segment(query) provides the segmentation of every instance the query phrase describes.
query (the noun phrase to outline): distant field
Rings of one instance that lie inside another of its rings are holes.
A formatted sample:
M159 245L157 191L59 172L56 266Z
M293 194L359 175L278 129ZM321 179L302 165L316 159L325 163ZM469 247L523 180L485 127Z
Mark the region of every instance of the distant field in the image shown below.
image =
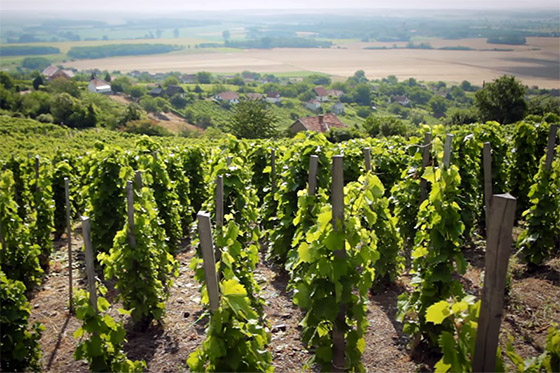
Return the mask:
M484 51L457 51L410 49L364 50L365 46L392 46L400 43L384 43L340 42L332 49L293 49L247 50L231 52L196 50L196 53L181 52L162 55L120 57L92 60L81 60L66 62L65 66L80 69L118 70L125 72L135 70L155 72L179 71L187 73L206 71L217 73L233 73L248 70L257 72L290 73L302 71L321 72L335 76L348 77L358 70L364 70L369 78L380 78L395 74L400 79L414 77L420 80L458 82L466 80L479 85L484 81L489 81L504 74L515 74L526 84L546 88L560 88L560 38L527 38L527 45L513 46L487 44L485 39L463 39L451 40L433 39L427 41L435 48L450 46L463 46L479 49L508 48L515 49L510 52ZM195 39L158 39L159 42L182 44L187 42L194 43ZM62 50L75 43L42 43L58 47Z

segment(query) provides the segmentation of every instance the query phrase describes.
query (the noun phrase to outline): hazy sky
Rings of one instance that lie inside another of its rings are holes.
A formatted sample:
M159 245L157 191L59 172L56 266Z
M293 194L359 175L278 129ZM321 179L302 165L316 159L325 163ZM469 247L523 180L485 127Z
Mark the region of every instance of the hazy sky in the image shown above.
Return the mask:
M365 8L448 9L528 8L532 9L544 7L560 9L560 0L424 0L285 0L212 0L206 1L192 0L55 0L0 0L0 10L35 10L44 9L49 11L66 10L74 11L95 9L101 12L109 10L127 10L137 12L150 11L165 12L185 10L218 10L241 9L306 9Z

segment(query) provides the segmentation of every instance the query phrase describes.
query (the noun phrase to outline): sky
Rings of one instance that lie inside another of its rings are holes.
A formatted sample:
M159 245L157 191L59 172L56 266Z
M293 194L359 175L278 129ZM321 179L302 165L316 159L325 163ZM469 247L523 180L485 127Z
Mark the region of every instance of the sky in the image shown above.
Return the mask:
M159 13L173 11L202 10L214 11L218 10L269 9L360 9L364 8L375 9L383 8L390 9L489 9L501 8L510 9L523 8L527 9L548 8L560 9L560 0L422 0L304 0L212 0L208 1L192 0L51 0L0 0L0 10L18 10L22 11L37 10L45 10L49 11L66 10L77 11L96 10L102 12L109 10L127 10L137 12L154 11Z

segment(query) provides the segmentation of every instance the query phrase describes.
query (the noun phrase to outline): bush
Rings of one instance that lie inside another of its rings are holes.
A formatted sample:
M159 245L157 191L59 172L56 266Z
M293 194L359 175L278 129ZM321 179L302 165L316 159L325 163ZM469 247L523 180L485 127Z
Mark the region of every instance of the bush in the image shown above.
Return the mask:
M325 134L328 140L333 143L337 143L345 141L356 138L362 138L367 137L365 133L357 129L353 128L332 128Z
M120 129L123 131L129 133L145 135L152 136L174 136L171 132L165 128L158 125L155 121L147 119L142 120L129 121Z
M50 114L41 114L37 116L36 120L42 123L54 123L54 120L52 115Z
M26 287L21 281L14 281L7 278L4 272L0 272L0 297L2 300L0 303L0 330L2 330L0 347L1 365L1 370L5 372L25 371L29 369L36 371L40 371L40 366L41 350L38 342L44 329L37 321L33 324L30 332L28 329L28 320L31 313L30 305L25 296Z
M409 134L409 127L403 121L393 117L377 117L372 115L367 118L363 125L365 130L367 131L370 136L386 136L401 135L403 136Z

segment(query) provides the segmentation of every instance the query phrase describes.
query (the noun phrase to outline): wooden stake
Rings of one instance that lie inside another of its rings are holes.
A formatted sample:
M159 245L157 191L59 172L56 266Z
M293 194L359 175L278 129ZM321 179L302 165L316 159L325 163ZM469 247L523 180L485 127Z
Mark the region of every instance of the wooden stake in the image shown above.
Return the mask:
M232 162L232 157L230 156L229 155L226 159L226 163L227 167L230 167Z
M443 164L444 162L444 168L449 168L451 159L452 147L452 143L453 135L451 134L447 134L444 147L444 159Z
M92 306L97 313L98 310L97 305L96 282L94 268L94 256L91 241L90 225L90 221L88 217L82 216L82 232L84 241L85 249L85 254L86 268L88 288L89 292L90 302Z
M2 249L2 255L7 252L5 239L4 236L2 229L1 220L0 223L0 242Z
M546 161L545 166L547 170L550 170L554 156L555 145L558 126L556 125L551 125L549 134L547 150Z
M271 149L271 190L272 194L274 194L276 190L276 154L275 149Z
M310 160L309 166L308 185L308 195L310 195L311 196L315 194L317 187L317 182L318 160L318 156L316 155L311 155Z
M336 155L332 157L333 164L332 167L332 185L331 200L333 216L332 219L333 231L344 231L344 194L343 189L344 185L343 166L343 155ZM345 348L344 329L346 313L346 309L345 305L341 305L333 327L333 354L332 367L334 372L340 372L345 371ZM345 246L344 246L334 252L334 255L339 258L346 258Z
M429 165L432 145L431 147L432 136L431 132L427 132L424 137L423 150L422 167L421 171L420 176L424 173L425 168ZM420 204L426 199L427 195L427 180L421 177L420 181Z
M212 239L210 220L210 215L205 212L201 211L197 214L198 222L198 227L202 252L206 285L210 303L210 310L213 314L218 309L219 305L219 297L218 284L215 263L215 257Z
M222 227L224 222L224 207L223 200L224 202L223 179L223 175L217 176L216 184L215 199L216 209L215 213L216 217L216 227Z
M364 147L363 150L365 165L365 170L366 172L370 172L372 170L371 163L371 149L368 147Z
M492 372L496 370L496 354L503 310L504 294L508 262L512 243L512 231L515 215L516 199L509 194L499 194L493 196L492 200L490 220L486 251L484 283L474 356L472 362L472 372Z
M35 157L35 177L37 181L37 191L38 189L39 171L40 167L40 157L41 156L37 155Z
M135 182L136 190L140 190L143 188L142 171L138 170L135 173Z
M73 303L73 266L72 253L71 224L71 208L69 194L69 178L65 176L64 180L65 196L66 218L67 237L68 245L68 260L69 282L69 309L72 314L74 310Z
M485 141L483 151L483 158L484 180L484 190L485 212L486 228L486 232L488 232L490 219L490 213L492 198L492 167L491 148L491 144Z
M134 197L133 182L128 180L126 189L127 191L127 208L128 220L129 230L128 234L129 238L129 244L132 250L136 248L136 240L134 232L135 232L134 213Z

